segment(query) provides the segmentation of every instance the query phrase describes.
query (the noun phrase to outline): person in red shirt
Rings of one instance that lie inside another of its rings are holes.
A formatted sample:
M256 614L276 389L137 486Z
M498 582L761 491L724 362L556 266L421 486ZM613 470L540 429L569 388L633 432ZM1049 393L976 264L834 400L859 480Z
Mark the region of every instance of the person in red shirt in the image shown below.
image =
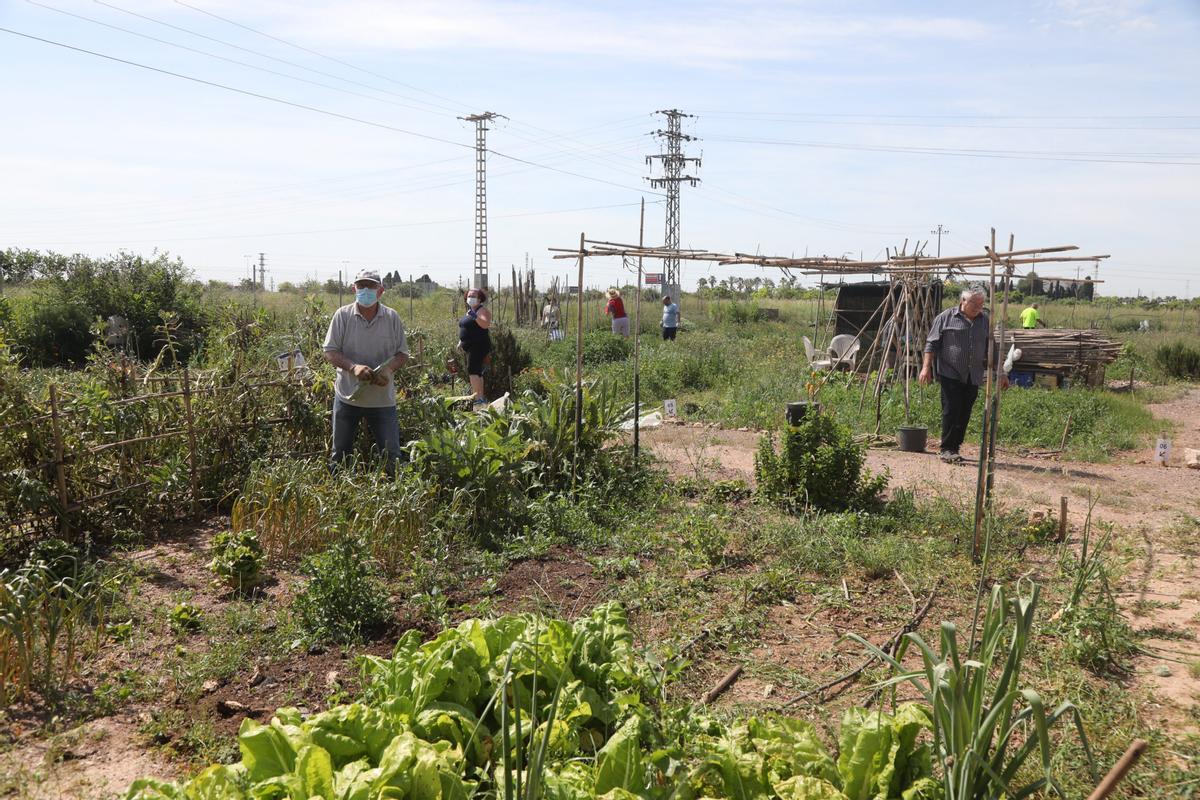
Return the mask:
M628 337L630 332L629 319L625 310L619 291L614 288L608 290L608 301L604 312L611 317L612 332L623 337Z

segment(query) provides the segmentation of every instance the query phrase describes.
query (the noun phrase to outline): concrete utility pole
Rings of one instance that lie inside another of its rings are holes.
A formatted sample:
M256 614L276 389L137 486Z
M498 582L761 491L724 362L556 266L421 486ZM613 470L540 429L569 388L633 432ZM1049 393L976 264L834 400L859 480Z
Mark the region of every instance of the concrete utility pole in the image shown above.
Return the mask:
M487 146L486 142L487 122L496 118L508 118L490 111L479 114L473 114L458 119L474 123L476 128L476 206L475 229L475 251L474 268L471 287L487 289L488 285L487 222L486 177L486 162Z
M652 165L655 158L661 160L662 177L647 178L653 188L665 188L667 195L664 247L668 249L678 250L680 245L680 184L685 182L694 187L701 179L684 173L688 163L700 166L702 159L685 156L682 151L683 142L696 141L696 137L681 133L681 119L695 117L676 109L655 111L667 119L667 130L658 129L652 134L664 143L666 152L645 157L647 165ZM663 294L671 296L676 303L680 302L681 278L678 257L664 259Z
M941 254L941 238L943 234L950 234L951 232L944 228L942 224L938 224L936 230L931 230L930 234L936 234L938 238L937 243L937 257L940 258Z

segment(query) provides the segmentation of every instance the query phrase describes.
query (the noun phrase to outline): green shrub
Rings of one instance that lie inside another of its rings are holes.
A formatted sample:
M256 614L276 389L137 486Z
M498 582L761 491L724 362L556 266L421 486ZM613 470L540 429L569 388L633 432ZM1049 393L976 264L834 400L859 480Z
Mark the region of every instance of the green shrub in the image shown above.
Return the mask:
M323 552L305 559L301 572L310 578L308 585L296 598L294 608L298 621L308 637L314 642L350 643L362 640L365 636L382 628L390 618L390 603L386 589L379 576L379 568L364 543L354 537L345 537Z
M532 362L530 355L521 345L508 327L503 325L496 325L489 330L492 344L491 358L485 376L485 394L490 399L495 399L512 391L514 378L529 367Z
M65 300L54 290L47 287L37 287L30 295L17 305L13 318L13 345L25 364L42 366L63 363L78 363L84 360L93 338L90 330L93 318L88 308Z
M1154 353L1154 360L1157 366L1169 377L1186 380L1200 380L1200 348L1192 346L1182 341L1178 341L1158 346Z
M264 562L264 556L257 532L252 529L245 529L238 531L229 530L216 535L213 541L213 557L210 563L210 568L237 592L247 592L259 583Z
M624 361L632 355L632 338L618 336L607 330L597 330L585 333L583 345L583 355L585 364L592 365ZM573 342L568 342L572 347L573 352Z
M94 339L93 321L118 314L128 321L135 354L150 360L162 347L158 328L169 313L175 324L175 355L184 362L199 345L210 321L203 304L200 289L183 263L161 254L149 259L127 253L96 259L79 256L66 259L55 255L25 252L36 274L45 276L36 281L29 296L14 309L14 342L27 364L42 365L84 362Z
M450 426L431 429L425 436L412 444L413 469L423 478L436 485L448 503L455 494L466 499L465 519L476 540L488 547L496 547L506 535L520 530L528 513L529 500L586 483L602 482L614 464L615 452L603 448L629 414L629 407L608 384L586 385L583 391L582 424L577 448L575 438L575 388L561 383L549 386L544 397L529 392L514 398L506 412L464 415Z
M756 302L743 302L735 301L728 304L719 304L714 311L714 317L719 321L727 321L736 325L743 325L765 319L765 314Z
M809 508L825 511L877 508L882 505L882 494L887 484L887 475L873 476L865 469L866 449L854 442L850 429L838 423L828 414L815 413L807 416L799 425L790 427L784 432L781 451L777 453L773 432L761 438L755 464L755 472L760 493L768 500L785 509L794 512Z

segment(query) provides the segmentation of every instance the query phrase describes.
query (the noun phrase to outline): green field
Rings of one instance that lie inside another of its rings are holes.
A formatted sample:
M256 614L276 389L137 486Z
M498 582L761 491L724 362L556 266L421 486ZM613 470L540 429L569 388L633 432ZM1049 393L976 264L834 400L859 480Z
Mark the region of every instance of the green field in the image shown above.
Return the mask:
M815 390L799 337L825 338L821 317L834 299L684 296L684 326L675 343L657 337L658 300L644 300L639 382L645 411L673 397L686 420L774 432L780 455L759 458L760 481L711 479L703 468L684 478L645 453L636 460L619 425L628 418L634 383L631 344L608 333L598 292L586 300L582 427L576 435L574 309L562 343L537 328L510 328L506 296L493 299L498 339L510 333L531 367L513 370L508 410L473 414L452 400L463 384L448 381L460 299L447 289L416 299L386 294L424 358L398 373L400 422L409 460L390 478L368 459L341 473L325 467L332 374L319 349L336 297L164 283L179 301L175 318L146 303L135 359L94 343L92 305L70 314L49 304L45 283L7 287L0 319L0 508L9 521L0 548L0 796L44 797L90 761L76 755L102 725L137 715L123 754L163 779L135 782L129 798L646 798L960 798L1049 795L1042 780L1082 798L1136 736L1151 746L1117 796L1191 798L1199 785L1198 696L1165 728L1141 657L1163 639L1187 652L1200 620L1147 625L1195 597L1142 603L1137 626L1112 592L1145 584L1157 558L1191 569L1200 507L1147 512L1140 526L1073 521L1068 543L1054 542L1058 522L1034 496L1002 496L985 517L986 558L972 558L972 511L961 498L866 476L864 442L878 424L862 375L835 374L815 392L825 412L806 428L787 430L782 409ZM1048 325L1096 326L1129 345L1109 377L1145 381L1137 391L1014 389L1004 393L998 442L1009 449L1058 450L1068 416L1064 469L1129 459L1163 428L1146 404L1191 389L1155 357L1160 344L1195 342L1198 309L1059 301L1043 304ZM935 390L913 386L907 418L937 431L939 412ZM906 418L902 386L882 395L878 428L885 441ZM55 365L46 343L81 336L84 358ZM312 374L282 376L273 355L298 347ZM993 730L971 698L988 696L1012 730ZM704 699L731 668L742 669L731 689ZM1168 671L1195 672L1198 661L1174 654ZM80 283L78 296L99 304L105 293ZM895 687L888 679L914 667L913 682ZM507 383L510 362L497 361L495 380ZM928 642L927 673L916 654Z

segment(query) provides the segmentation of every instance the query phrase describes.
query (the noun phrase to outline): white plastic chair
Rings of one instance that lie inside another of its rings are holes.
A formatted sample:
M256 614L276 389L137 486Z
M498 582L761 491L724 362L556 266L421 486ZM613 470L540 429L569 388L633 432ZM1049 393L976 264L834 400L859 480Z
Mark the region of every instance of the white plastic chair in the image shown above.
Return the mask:
M841 334L833 337L829 346L829 351L831 368L836 369L844 367L851 371L855 368L857 355L861 347L861 343L856 336L849 334Z
M831 369L833 362L829 359L818 359L815 347L810 339L804 335L803 339L806 355L809 361L811 369L820 371Z

